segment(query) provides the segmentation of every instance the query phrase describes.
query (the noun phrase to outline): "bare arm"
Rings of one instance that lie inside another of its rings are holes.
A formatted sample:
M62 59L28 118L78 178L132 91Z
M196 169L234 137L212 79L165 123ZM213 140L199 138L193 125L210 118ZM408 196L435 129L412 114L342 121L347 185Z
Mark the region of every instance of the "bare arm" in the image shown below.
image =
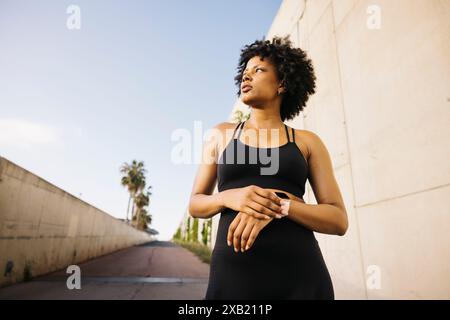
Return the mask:
M221 193L212 194L217 182L217 150L219 135L217 135L217 131L213 131L203 146L202 155L202 160L199 166L192 190L188 210L192 217L208 219L220 212L225 208L223 202ZM218 129L226 124L220 124L213 129Z
M316 205L307 204L291 199L288 217L292 220L305 226L315 232L340 235L341 236L345 234L348 228L348 221L346 209L337 183L335 179L330 156L324 144L318 136L312 132L308 132L308 145L310 153L309 160L309 180L318 204Z

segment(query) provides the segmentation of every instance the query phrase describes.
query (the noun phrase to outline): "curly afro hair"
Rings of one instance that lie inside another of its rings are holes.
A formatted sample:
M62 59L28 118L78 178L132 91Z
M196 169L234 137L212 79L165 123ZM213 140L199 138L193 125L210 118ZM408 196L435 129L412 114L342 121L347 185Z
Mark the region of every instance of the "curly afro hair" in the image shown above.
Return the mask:
M275 37L271 40L257 40L252 44L244 46L241 52L238 67L237 66L238 74L234 79L238 89L237 95L239 97L241 93L240 86L243 77L243 73L249 60L255 56L259 56L263 59L267 57L271 63L276 67L278 79L284 81L285 90L280 109L280 114L282 121L291 120L303 110L310 95L315 94L315 82L316 78L311 60L308 58L306 53L302 49L293 47L288 35L285 38Z

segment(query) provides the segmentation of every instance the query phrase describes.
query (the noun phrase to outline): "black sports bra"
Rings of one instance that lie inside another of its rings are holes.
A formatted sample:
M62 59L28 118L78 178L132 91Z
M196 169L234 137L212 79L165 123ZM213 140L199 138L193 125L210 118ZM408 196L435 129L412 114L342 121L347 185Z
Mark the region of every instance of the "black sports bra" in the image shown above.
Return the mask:
M289 192L301 198L303 196L309 171L308 164L305 158L295 142L294 130L292 128L292 133L293 141L290 141L287 125L285 128L288 142L278 147L268 148L252 147L240 141L240 136L245 123L245 120L234 129L233 137L219 157L217 169L218 187L219 192L227 189L244 187L250 185L257 185L263 188L268 188L282 190ZM238 127L239 128L238 137L234 137Z

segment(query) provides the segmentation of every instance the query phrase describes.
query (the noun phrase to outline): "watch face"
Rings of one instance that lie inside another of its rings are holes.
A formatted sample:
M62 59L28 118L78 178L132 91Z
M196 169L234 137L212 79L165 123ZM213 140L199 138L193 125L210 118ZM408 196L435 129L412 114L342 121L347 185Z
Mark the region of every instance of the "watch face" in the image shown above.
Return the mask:
M275 192L276 195L281 198L285 199L289 199L289 197L286 193L280 192Z

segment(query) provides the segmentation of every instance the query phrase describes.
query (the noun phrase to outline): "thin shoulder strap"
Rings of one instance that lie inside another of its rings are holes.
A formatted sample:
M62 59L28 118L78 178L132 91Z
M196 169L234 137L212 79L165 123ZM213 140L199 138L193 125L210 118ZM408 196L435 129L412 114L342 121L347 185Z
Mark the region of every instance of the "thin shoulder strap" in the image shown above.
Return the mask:
M287 124L284 124L286 132L288 142L291 142L290 139L287 126L285 125Z
M237 127L239 128L239 132L237 137L234 139L238 139L239 140L240 135L241 137L242 128L244 128L244 125L245 121L242 121Z
M292 134L294 144L295 142L295 133L294 128L290 128L292 129Z
M243 124L245 121L240 123L236 126L236 127L233 134L234 139L238 139L239 139L240 134L242 130ZM238 128L239 128L241 127L240 131L239 129L238 137L236 138L235 135L236 132Z

